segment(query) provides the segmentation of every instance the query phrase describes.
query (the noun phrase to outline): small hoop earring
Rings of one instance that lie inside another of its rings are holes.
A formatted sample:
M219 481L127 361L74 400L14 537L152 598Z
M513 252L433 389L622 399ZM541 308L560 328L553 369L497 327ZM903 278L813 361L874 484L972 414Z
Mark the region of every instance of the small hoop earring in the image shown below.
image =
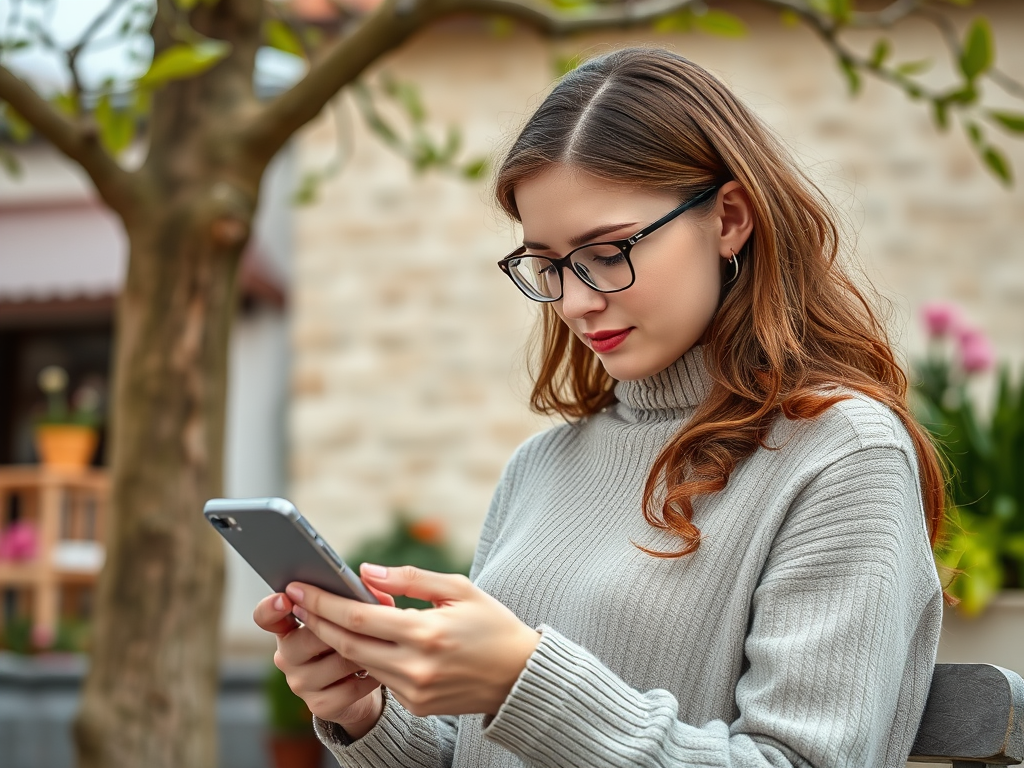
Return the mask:
M728 286L734 283L737 279L740 273L741 264L739 255L731 250L732 258L726 262L727 264L732 267L733 271L732 275L729 279L725 281L724 286Z

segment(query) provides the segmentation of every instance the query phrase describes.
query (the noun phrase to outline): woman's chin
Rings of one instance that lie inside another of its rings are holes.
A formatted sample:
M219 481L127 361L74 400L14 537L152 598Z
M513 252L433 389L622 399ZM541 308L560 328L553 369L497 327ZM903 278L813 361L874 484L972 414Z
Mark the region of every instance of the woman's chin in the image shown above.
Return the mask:
M609 376L618 381L633 381L643 379L653 375L664 369L667 365L659 366L654 362L641 360L625 355L617 356L613 353L604 355L599 355L599 359Z

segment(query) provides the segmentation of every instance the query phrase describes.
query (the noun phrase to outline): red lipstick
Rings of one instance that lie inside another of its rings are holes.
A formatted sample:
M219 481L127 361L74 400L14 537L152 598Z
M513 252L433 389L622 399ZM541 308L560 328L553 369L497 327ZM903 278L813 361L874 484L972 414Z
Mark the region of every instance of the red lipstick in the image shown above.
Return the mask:
M604 353L609 352L614 349L622 343L633 329L632 327L623 329L599 331L583 334L590 340L592 349L598 353Z

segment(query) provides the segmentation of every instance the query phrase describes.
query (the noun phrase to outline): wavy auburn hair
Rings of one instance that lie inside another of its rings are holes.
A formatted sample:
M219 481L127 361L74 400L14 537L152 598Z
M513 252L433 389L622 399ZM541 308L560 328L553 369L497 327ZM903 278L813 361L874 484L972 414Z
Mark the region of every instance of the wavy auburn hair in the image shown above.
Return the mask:
M497 172L495 195L508 215L519 221L515 186L559 163L607 180L647 190L670 191L682 201L708 188L736 179L751 199L754 231L740 253L743 267L737 281L729 287L706 335L704 357L714 383L710 395L655 459L644 490L644 516L652 526L679 534L682 546L674 552L645 551L660 557L679 557L697 550L701 533L693 523L692 497L722 491L738 462L764 446L774 418L812 419L846 397L836 387L858 391L888 406L906 426L916 449L930 540L934 546L944 514L944 478L934 446L907 409L907 379L894 357L883 326L866 298L839 264L840 236L831 207L766 127L724 85L699 66L669 51L631 47L588 61L562 79L525 125ZM539 329L539 363L530 403L535 411L577 420L615 402L614 383L596 356L545 305Z

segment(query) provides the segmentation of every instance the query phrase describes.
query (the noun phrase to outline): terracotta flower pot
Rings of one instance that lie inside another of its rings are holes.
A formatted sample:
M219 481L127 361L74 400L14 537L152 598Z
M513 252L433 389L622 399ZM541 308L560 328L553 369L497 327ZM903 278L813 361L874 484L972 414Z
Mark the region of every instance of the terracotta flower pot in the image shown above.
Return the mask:
M54 468L80 470L89 465L95 453L98 441L98 432L90 426L62 424L41 424L35 428L35 440L37 451L43 465Z
M270 737L269 744L275 768L319 768L323 755L323 745L312 733L294 736L274 735Z

